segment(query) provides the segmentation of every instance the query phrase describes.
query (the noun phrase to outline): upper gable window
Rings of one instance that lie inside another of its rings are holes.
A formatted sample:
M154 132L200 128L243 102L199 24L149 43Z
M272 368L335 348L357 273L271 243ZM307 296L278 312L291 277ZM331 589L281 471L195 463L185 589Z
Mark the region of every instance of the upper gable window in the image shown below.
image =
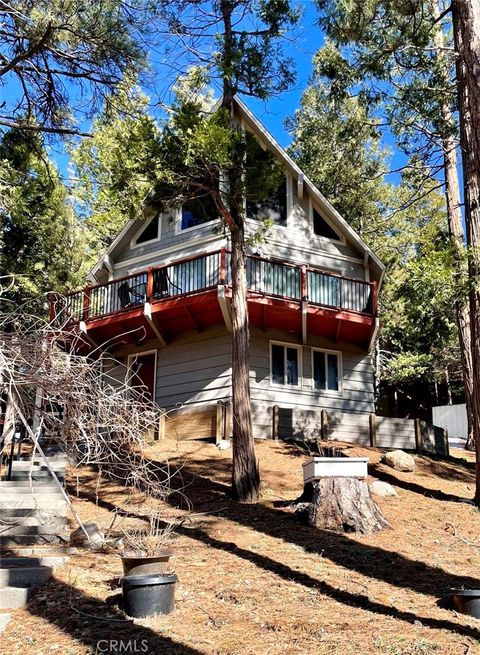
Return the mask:
M287 225L288 203L288 178L279 165L279 163L271 151L261 145L255 136L247 132L246 137L245 182L245 207L247 217L258 220L269 219L277 225Z
M159 229L160 225L159 216L157 215L148 223L138 235L135 240L135 244L138 245L155 240L159 238Z
M343 239L341 237L334 229L321 215L315 207L313 207L313 229L315 234L319 236L333 240L340 241Z
M270 198L261 201L247 200L246 204L247 216L256 220L269 219L276 224L286 226L287 222L287 177L284 175L278 186L272 194Z
M188 200L183 204L181 211L181 230L184 230L195 227L218 219L218 211L213 199L209 194L206 194L201 196L195 197Z

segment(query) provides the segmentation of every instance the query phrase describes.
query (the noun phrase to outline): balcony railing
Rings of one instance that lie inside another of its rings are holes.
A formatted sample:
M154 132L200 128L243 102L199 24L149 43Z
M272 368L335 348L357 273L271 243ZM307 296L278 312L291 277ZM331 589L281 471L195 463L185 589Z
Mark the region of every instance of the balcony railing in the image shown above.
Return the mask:
M189 295L214 288L220 284L231 285L230 252L222 250L185 259L166 265L152 268L102 284L87 287L83 290L63 296L53 296L51 303L51 317L58 326L71 321L86 321L126 311L141 306L146 302L156 303L165 299ZM335 275L307 267L255 256L248 256L246 268L248 289L251 293L297 301L304 300L316 305L368 314L376 312L376 284Z

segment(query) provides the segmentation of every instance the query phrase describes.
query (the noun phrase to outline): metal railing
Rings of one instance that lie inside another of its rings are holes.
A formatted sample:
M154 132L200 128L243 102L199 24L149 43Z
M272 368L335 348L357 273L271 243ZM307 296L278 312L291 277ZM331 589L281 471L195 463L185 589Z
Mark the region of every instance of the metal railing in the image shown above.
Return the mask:
M196 293L213 288L220 284L231 285L230 256L229 251L222 250L177 261L170 264L152 268L102 284L87 287L83 290L64 296L54 296L51 300L51 319L58 326L74 321L85 321L126 311L142 306L146 302L158 302L168 298ZM376 284L339 276L308 267L255 256L248 256L246 265L247 285L251 293L299 301L303 300L316 305L370 314L374 314L376 310Z

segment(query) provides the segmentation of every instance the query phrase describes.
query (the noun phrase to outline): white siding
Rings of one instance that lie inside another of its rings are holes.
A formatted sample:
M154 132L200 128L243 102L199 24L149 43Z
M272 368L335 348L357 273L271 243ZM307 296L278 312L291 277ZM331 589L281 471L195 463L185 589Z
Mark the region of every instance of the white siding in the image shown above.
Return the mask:
M450 405L433 407L432 410L433 424L448 430L449 437L460 439L467 439L468 435L468 424L465 404L459 404L455 405Z
M299 340L291 335L277 331L262 332L259 330L252 330L250 359L251 375L251 391L255 437L272 436L272 407L278 404L285 436L302 438L320 436L320 411L326 408L330 417L331 438L355 440L359 437L368 439L368 416L374 409L373 373L370 356L364 352L352 350L345 344L335 344L319 338L311 337L308 346L301 346L303 363L299 388L274 386L270 382L270 340L299 344ZM321 392L313 389L311 367L311 347L324 348L341 352L343 374L341 392Z
M195 405L214 402L218 400L227 400L231 394L231 355L230 336L223 327L216 327L199 334L190 332L158 351L157 368L156 401L159 405L166 408L172 408L178 403Z

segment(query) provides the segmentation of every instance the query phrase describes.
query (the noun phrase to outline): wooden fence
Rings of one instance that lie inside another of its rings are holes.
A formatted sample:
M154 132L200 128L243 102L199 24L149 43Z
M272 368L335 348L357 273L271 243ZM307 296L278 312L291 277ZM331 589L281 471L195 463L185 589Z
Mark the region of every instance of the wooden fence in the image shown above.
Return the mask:
M316 439L345 441L373 447L410 450L422 453L448 455L448 433L445 429L431 425L419 419L384 417L373 414L357 414L341 412L328 412L324 409L296 412L295 408L285 408L275 405L272 409L272 438L277 439L281 438L288 439L309 440Z

